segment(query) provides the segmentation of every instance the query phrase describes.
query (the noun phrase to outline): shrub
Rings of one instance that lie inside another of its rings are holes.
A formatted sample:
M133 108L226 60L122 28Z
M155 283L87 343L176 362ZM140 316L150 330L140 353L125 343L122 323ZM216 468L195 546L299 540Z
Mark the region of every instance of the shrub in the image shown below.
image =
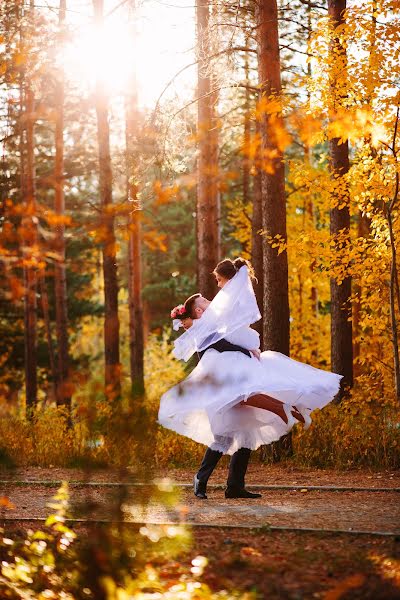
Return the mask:
M149 412L149 423L153 423L154 451L154 457L157 465L172 465L176 466L191 465L198 463L204 453L204 446L164 428L156 423L159 405L162 394L187 376L185 365L172 356L172 345L169 341L168 333L164 332L161 337L151 336L146 348L145 365L146 406Z
M48 407L35 411L30 421L17 415L10 415L0 419L0 442L3 452L15 463L19 465L28 465L35 464L43 466L61 466L67 464L76 450L74 432L68 428L68 418L64 408Z
M295 462L308 466L341 468L356 467L365 467L394 469L400 467L400 409L394 400L380 396L378 391L371 390L371 386L365 385L365 381L359 380L356 386L340 404L330 404L322 410L313 412L313 424L307 432L302 427L296 427L293 437L294 455Z
M140 527L125 527L123 523L105 525L86 524L87 530L80 535L67 525L68 507L68 488L64 483L50 506L54 512L47 520L43 530L34 531L30 530L25 534L5 537L4 531L0 529L0 597L12 600L79 600L83 599L108 600L120 600L152 598L195 600L209 600L243 598L250 600L255 597L250 593L243 595L228 592L214 593L200 580L208 559L201 556L194 557L190 566L178 562L179 555L190 550L190 536L186 525L148 525Z

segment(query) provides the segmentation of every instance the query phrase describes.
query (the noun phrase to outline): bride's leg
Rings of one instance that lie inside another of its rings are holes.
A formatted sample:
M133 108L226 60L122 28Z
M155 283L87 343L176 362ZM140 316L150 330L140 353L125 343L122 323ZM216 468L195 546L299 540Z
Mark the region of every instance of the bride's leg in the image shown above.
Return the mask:
M283 403L276 399L268 396L264 394L255 394L257 395L250 396L247 400L242 402L243 405L253 406L254 407L263 409L272 412L278 416L287 424L288 420L287 416L283 407ZM304 418L298 411L296 407L292 407L291 414L299 421L304 423Z
M266 395L262 394L256 394L249 397L247 401L243 401L243 406L250 406L266 410L272 412L281 418L287 425L288 419L283 407L283 403L280 401Z
M293 406L291 412L292 414L296 419L304 424L305 423L305 419L301 413L298 410L296 406Z

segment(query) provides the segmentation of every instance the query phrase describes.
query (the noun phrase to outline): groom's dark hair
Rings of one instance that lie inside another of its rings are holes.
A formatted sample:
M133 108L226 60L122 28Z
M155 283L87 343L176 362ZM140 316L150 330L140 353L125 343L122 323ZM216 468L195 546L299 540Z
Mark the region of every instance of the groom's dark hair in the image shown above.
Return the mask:
M190 318L194 319L195 317L194 309L196 300L201 297L201 293L196 293L191 296L185 301L184 306L186 310L186 314L188 314Z

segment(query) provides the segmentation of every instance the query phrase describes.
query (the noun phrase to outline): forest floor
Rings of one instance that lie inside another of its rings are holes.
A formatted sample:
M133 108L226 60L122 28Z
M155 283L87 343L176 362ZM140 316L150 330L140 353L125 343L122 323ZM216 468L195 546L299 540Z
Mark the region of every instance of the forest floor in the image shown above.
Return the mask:
M181 562L190 564L190 559L197 554L206 555L210 561L203 578L214 589L226 588L257 592L259 598L296 600L312 598L335 599L400 599L400 471L382 472L317 470L253 463L248 470L247 486L289 486L293 489L260 489L263 498L256 500L226 500L222 489L227 471L225 463L219 466L213 477L208 500L202 501L194 497L190 486L193 472L187 469L161 469L154 475L188 486L179 488L174 508L163 505L156 497L143 504L143 488L131 486L123 503L127 521L160 523L165 522L184 522L193 525L193 547L190 554L182 556ZM3 516L14 520L5 522L6 529L36 526L31 519L46 517L49 512L45 505L57 491L57 481L87 482L87 475L76 469L51 469L28 468L18 470L8 481L1 477L0 496L7 496L15 508L3 512ZM91 486L75 483L70 486L73 517L87 517L84 507L90 505L90 519L108 519L118 487L108 486ZM90 482L107 483L118 482L118 473L106 471L91 472ZM165 577L173 575L179 564L175 561L164 565ZM344 488L369 488L369 490L312 490L309 486Z

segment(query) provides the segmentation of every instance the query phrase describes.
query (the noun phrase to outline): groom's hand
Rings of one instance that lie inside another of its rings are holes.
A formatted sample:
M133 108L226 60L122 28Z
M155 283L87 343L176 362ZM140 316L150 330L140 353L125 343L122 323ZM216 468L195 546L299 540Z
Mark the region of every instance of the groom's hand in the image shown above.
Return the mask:
M259 349L252 349L254 350L250 350L250 352L253 356L259 360L260 360L261 353Z

